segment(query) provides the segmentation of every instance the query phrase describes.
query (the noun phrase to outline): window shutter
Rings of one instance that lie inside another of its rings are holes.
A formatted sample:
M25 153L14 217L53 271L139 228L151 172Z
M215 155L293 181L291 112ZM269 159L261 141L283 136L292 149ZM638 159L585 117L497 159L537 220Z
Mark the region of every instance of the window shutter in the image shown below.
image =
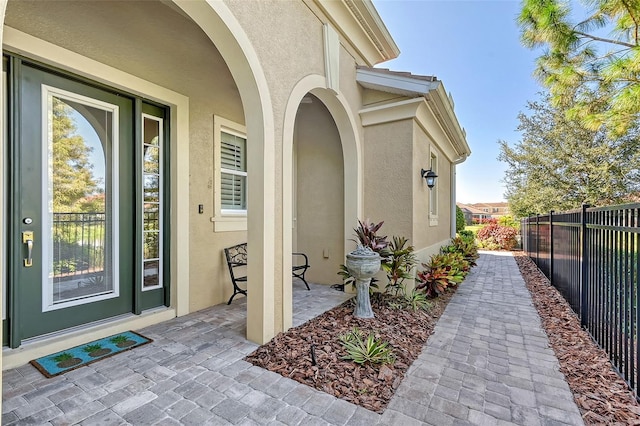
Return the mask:
M221 143L221 200L222 208L232 210L246 210L246 140L240 137L222 132Z

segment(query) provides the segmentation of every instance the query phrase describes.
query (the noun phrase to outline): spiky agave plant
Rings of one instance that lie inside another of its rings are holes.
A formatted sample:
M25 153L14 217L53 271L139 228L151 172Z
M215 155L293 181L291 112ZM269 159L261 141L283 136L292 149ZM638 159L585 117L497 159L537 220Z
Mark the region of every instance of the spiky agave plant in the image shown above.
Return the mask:
M368 362L372 364L393 364L396 358L387 342L376 339L375 334L371 331L366 338L364 333L355 326L352 330L339 336L340 342L347 352L347 354L341 358L347 360L352 360L356 363L361 364Z

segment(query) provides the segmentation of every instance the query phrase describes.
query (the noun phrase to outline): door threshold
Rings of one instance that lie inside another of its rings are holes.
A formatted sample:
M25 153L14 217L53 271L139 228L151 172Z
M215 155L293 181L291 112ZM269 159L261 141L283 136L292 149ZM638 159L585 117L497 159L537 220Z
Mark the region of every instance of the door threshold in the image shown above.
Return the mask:
M160 307L145 311L141 315L127 314L67 329L61 331L23 340L20 347L13 349L4 346L2 353L2 370L13 368L26 364L31 360L57 352L115 334L130 330L138 330L176 317L175 308Z

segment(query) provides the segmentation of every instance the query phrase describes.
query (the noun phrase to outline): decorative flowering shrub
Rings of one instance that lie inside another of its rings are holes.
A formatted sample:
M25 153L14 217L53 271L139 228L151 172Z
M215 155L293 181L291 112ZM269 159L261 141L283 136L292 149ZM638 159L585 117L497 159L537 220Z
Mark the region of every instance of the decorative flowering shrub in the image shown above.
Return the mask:
M516 235L519 234L517 230L508 226L503 226L496 223L487 225L479 230L477 234L478 244L481 248L485 248L491 250L510 250L517 245Z
M481 218L479 219L473 219L472 223L473 222L475 224L494 224L498 223L498 220L494 218Z

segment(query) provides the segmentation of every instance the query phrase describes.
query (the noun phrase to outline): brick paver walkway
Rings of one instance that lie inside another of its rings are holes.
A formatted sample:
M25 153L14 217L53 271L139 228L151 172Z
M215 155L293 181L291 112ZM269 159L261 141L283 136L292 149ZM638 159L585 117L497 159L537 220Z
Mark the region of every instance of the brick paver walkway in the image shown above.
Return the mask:
M238 424L334 425L491 424L551 425L583 423L540 324L539 319L513 259L510 255L483 254L479 263L452 299L423 352L411 368L384 414L376 414L245 362L241 359L257 346L244 339L246 303L239 300L230 306L220 305L141 330L143 334L154 339L153 343L48 380L29 365L3 372L3 407L2 424L167 425L217 425ZM298 324L342 302L349 296L321 286L313 286L310 293L298 282L294 286L294 323Z

